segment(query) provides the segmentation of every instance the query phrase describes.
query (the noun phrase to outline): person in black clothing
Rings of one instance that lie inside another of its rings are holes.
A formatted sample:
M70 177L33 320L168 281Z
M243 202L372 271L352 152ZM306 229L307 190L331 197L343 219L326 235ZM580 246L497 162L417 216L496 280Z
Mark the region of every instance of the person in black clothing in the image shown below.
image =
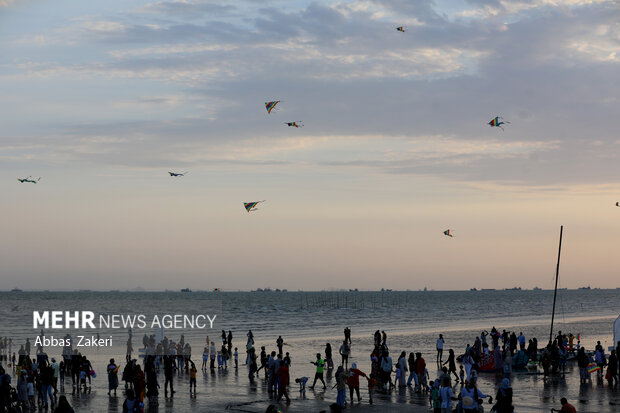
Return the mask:
M459 378L456 371L455 356L453 349L449 349L449 356L446 362L442 363L444 365L448 364L448 374L452 373L455 377L455 382L457 383L459 382Z
M326 343L325 352L325 362L328 369L333 369L332 350L330 343Z
M614 386L614 380L616 386L618 383L618 360L616 350L612 350L608 362L609 385L612 387Z
M47 399L49 395L49 397L51 406L55 404L55 401L53 393L53 378L54 372L51 366L44 363L44 365L41 369L41 378L43 397L44 403L44 407L48 407Z
M580 372L580 383L582 384L587 383L590 378L590 375L588 371L589 358L585 353L584 347L580 347L577 357L578 365Z
M0 411L4 412L4 410L9 408L10 404L10 388L11 376L8 374L6 374L4 368L0 366Z
M165 397L167 397L168 383L170 386L171 398L175 392L173 386L173 356L166 355L164 358L164 365L165 383L164 388L165 386Z
M268 358L266 353L265 346L261 346L260 361L261 365L256 372L258 377L258 372L262 369L264 369L265 377L267 377L267 366Z
M278 354L281 355L283 354L283 346L284 342L281 336L280 335L276 341L276 342L278 349Z
M158 390L159 386L157 378L157 375L153 361L145 366L146 372L146 384L147 390L146 395L149 399L152 398L156 398L159 394Z
M344 330L344 339L346 342L347 340L350 346L351 344L351 331L349 327L346 327Z
M64 395L61 395L58 400L58 405L54 411L54 413L74 413L74 411Z
M494 406L495 413L512 413L514 410L512 403L513 394L509 379L504 378L501 385L498 390L496 396L496 402Z

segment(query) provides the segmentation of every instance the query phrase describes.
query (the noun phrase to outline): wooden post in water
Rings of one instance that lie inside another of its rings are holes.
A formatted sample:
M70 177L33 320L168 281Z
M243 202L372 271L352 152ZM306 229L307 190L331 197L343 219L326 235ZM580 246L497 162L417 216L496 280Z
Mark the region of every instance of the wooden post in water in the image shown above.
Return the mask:
M550 334L549 343L552 343L553 328L555 309L557 293L558 280L559 276L559 271L560 259L562 240L563 226L562 224L560 231L560 235L558 255L556 270L556 274L553 305L552 316Z

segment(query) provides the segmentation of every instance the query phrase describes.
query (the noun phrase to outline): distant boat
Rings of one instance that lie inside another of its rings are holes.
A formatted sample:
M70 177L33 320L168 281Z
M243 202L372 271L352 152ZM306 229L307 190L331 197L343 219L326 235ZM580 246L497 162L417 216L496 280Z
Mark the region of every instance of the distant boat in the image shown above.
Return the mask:
M494 291L497 289L491 288L485 288L481 289L481 291Z
M542 290L542 289L536 286L536 287L533 288L534 291L538 291Z
M222 290L219 288L215 288L214 287L213 292L219 292Z
M191 293L192 291L192 290L188 288L184 288L184 289L179 290L184 293Z
M470 291L478 291L477 288L470 288Z
M22 290L18 288L15 288L10 291L12 292L23 292Z
M515 287L511 288L507 288L504 290L509 291L521 291L521 287Z
M577 289L581 290L589 290L592 288L589 286L585 287L581 287Z

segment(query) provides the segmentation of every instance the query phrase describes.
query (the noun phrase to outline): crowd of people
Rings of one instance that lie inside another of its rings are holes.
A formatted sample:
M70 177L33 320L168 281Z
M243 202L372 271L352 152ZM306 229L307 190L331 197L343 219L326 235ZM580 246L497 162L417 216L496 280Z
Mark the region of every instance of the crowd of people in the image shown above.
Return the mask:
M352 348L351 330L347 326L339 348L340 364L335 366L330 342L310 363L315 366L315 375L309 389L314 391L317 384L322 385L322 390L329 392L325 374L335 382L336 400L331 409L344 409L347 405L364 402L360 388L367 387L368 404L372 404L376 393L389 393L395 389L408 387L428 398L430 407L436 412L477 412L481 402L486 399L496 413L512 413L514 409L511 382L513 369L534 369L545 377L566 374L566 360L576 359L581 382L588 382L593 373L607 380L610 386L618 387L618 355L620 344L607 355L599 341L593 353L587 353L574 336L560 332L540 350L536 338L526 339L523 333L499 331L494 327L489 331L482 331L459 357L452 348L447 349L448 355L444 361L445 339L441 333L436 341L435 367L429 369L421 351L399 352L395 361L390 354L386 332L378 330L374 333L374 344L369 356L369 369L365 372L359 361L350 363ZM73 411L65 396L65 383L70 382L73 393L90 393L92 380L97 376L89 359L75 350L65 348L59 363L38 347L32 357L28 339L16 355L4 352L2 360L13 367L16 383L12 387L10 373L0 366L0 412L10 411L11 406L22 412L51 407L53 412L64 413ZM197 368L192 358L191 347L182 334L178 343L165 337L157 343L154 336L143 336L143 359L140 363L133 355L132 334L130 330L123 372L112 357L107 365L108 395L116 396L120 378L124 383L125 398L123 410L130 412L143 407L146 400L151 405L157 404L160 392L158 373L163 368L165 397L174 397L174 375L189 374L189 393L195 397ZM280 335L276 340L273 352L262 346L258 355L254 345L254 336L251 330L247 332L246 361L249 381L254 382L263 370L267 391L275 402L291 403L289 388L291 384L291 356L283 349L287 344ZM221 336L222 344L220 349L207 337L202 357L202 371L226 370L230 359L234 360L234 369L239 369L238 350L233 345L232 331L223 331ZM501 383L493 397L478 387L478 376L481 371L493 371L501 376ZM300 398L305 399L308 377L302 376L293 380L299 387ZM573 412L574 407L563 398L561 412ZM6 337L0 343L5 349L8 343Z

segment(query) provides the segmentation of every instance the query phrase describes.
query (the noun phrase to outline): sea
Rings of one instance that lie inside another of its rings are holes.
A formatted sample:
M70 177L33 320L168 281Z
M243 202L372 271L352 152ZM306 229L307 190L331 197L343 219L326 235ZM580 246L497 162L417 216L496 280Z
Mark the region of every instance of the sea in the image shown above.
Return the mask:
M173 407L163 402L156 406L147 406L146 411L263 411L270 402L263 382L249 383L245 364L247 333L252 330L257 350L264 345L269 351L276 350L276 339L281 335L285 342L284 351L291 353L291 377L314 376L312 361L316 352L323 352L326 343L331 343L336 363L345 326L352 331L352 358L362 370L368 371L374 331L385 331L389 347L395 362L401 352L421 352L427 360L431 377L437 377L434 365L436 339L440 333L445 337L445 349L452 348L460 355L482 330L498 329L525 333L526 339L536 337L541 344L549 340L554 294L553 290L409 291L378 291L298 291L208 292L36 291L0 292L0 337L12 338L12 351L16 353L28 337L33 346L42 327L33 327L33 311L91 311L96 317L144 315L148 325L143 329L135 325L131 330L135 358L140 358L143 334L164 335L177 342L182 338L192 346L192 358L200 365L207 337L220 347L222 330L233 333L233 347L239 348L239 369L205 373L199 383L199 396L186 403L178 396ZM557 293L553 335L560 331L580 336L582 346L592 350L599 340L606 349L613 345L613 323L620 313L620 289L561 289ZM620 395L595 379L589 387L580 386L576 367L569 364L569 373L563 378L545 381L537 374L516 375L513 379L516 411L548 411L552 407L559 408L559 397L566 397L578 406L578 412L620 412ZM102 328L43 329L43 335L61 338L68 334L112 338L113 346L79 349L92 361L96 371L104 373L106 364L112 356L123 365L129 336L128 326ZM102 373L94 382L90 395L73 395L70 399L76 411L119 411L119 400L112 402L107 395L107 380ZM156 328L150 325L155 316L216 314L213 328ZM396 411L404 406L422 408L428 406L428 401L416 393L400 392L379 396L373 411ZM304 400L298 395L284 411L317 411L336 399L334 390L318 395L310 392ZM481 374L480 389L494 395L499 382L496 376ZM46 347L48 356L60 358L62 347ZM181 374L178 385L186 392L188 378ZM204 399L200 394L201 385L205 390Z

